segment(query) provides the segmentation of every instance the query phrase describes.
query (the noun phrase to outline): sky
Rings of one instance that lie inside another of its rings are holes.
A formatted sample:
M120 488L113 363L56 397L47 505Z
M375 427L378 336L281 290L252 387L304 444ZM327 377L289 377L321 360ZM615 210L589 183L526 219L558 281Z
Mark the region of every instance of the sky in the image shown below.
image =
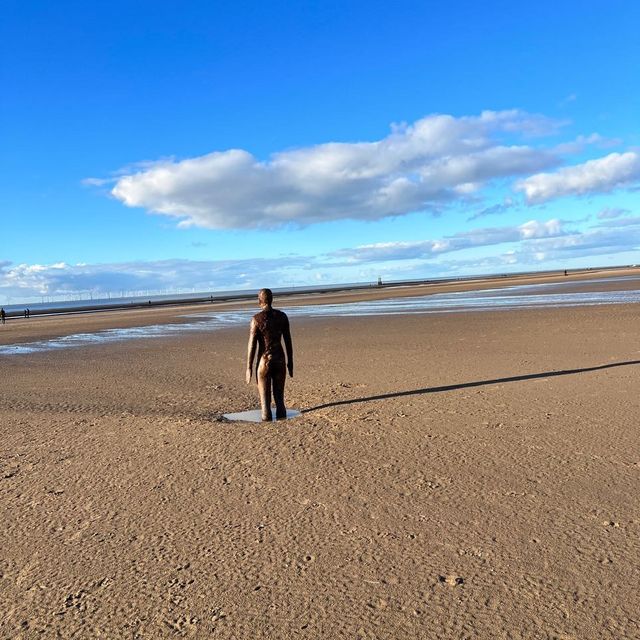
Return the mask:
M38 1L3 0L0 12L0 304L141 293L227 290L456 276L640 263L640 3L625 0L518 3L513 1L385 2L236 2L157 0Z

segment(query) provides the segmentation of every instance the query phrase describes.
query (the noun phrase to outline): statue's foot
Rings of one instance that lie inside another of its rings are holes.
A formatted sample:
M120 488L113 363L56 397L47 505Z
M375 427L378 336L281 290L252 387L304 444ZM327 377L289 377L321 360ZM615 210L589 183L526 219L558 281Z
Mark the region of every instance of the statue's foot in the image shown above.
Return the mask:
M287 418L287 415L286 410L282 412L280 411L276 412L276 420L282 420Z
M268 413L262 413L261 419L263 420L261 421L267 421L271 422L273 419L272 413L270 412Z

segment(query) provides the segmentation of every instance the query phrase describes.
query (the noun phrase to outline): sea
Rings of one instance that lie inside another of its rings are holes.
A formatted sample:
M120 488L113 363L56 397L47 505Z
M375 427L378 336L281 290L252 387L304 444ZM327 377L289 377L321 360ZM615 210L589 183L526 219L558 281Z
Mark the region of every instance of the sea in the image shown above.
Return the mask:
M282 305L291 319L301 318L381 316L475 312L502 310L533 309L620 304L640 304L640 276L623 276L587 280L511 286L493 289L444 293L337 304L323 304L290 306ZM134 339L156 339L198 332L212 332L228 327L247 325L255 309L230 311L211 310L197 311L183 314L179 322L78 333L39 341L0 345L0 356L13 356L93 345L102 345ZM618 282L620 289L598 290L597 285L604 283L610 284ZM256 292L242 293L247 297L254 297ZM578 283L581 290L575 290Z

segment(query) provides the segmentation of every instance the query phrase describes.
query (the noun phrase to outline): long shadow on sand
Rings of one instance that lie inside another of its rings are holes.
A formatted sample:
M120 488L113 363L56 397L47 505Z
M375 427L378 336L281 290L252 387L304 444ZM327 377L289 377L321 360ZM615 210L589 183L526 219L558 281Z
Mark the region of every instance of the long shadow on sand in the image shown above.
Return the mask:
M359 403L425 394L445 392L489 385L569 375L602 370L613 368L640 364L640 360L632 360L634 361L617 362L598 366L520 375L516 376L494 379L462 383L450 385L417 389L338 401L330 402L301 410L303 414L322 409Z

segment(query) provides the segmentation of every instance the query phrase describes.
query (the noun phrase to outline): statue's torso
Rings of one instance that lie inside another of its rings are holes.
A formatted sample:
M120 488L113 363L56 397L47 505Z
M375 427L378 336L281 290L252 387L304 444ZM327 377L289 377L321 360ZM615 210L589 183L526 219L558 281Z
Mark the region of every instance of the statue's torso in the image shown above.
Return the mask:
M283 333L288 323L288 319L285 313L275 309L269 309L257 313L254 317L256 328L256 335L259 345L259 357L263 357L270 360L284 360L284 351L282 345L282 339Z

